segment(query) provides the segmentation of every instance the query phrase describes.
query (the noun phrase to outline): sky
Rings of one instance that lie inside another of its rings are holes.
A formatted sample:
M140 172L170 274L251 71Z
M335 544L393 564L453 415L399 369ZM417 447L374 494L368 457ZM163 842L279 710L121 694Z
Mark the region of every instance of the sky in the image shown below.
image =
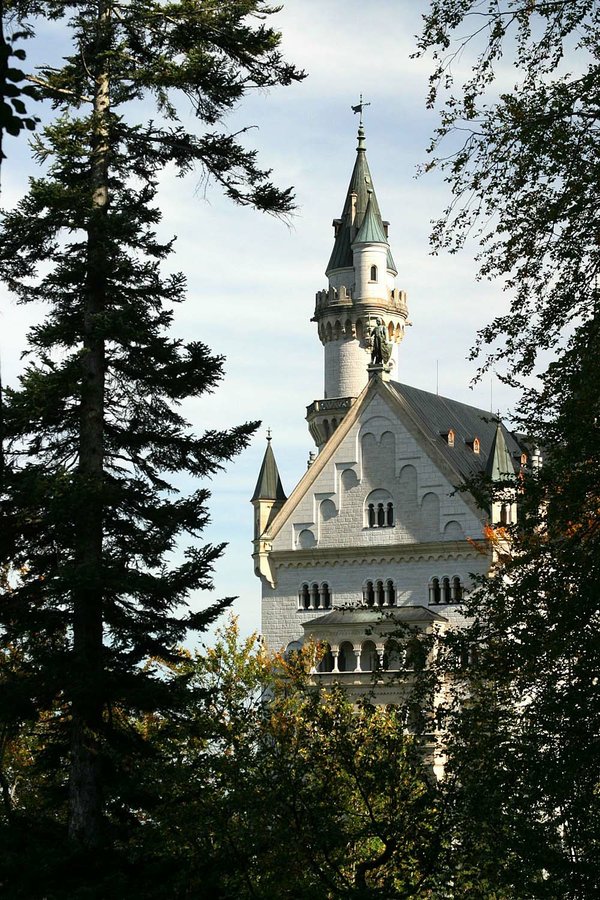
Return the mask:
M183 409L195 428L226 428L243 421L258 420L262 423L249 447L211 481L210 522L205 539L229 544L215 570L215 592L191 598L194 607L224 596L238 596L233 606L244 634L260 629L260 585L251 560L253 511L250 503L265 448L266 428L272 429L274 451L287 495L305 471L309 452L315 449L305 421L306 406L323 396L323 353L312 318L315 292L326 287L325 269L333 243L332 219L340 216L355 157L358 117L350 111L361 95L370 103L364 117L368 159L383 218L390 221L390 244L399 272L395 285L407 293L411 326L401 346L395 379L436 392L461 401L509 415L518 398L490 376L471 388L478 366L467 359L477 331L509 305L500 285L477 281L474 245L457 255L431 255L429 244L431 220L441 215L451 191L437 171L416 178L417 167L427 161L426 148L438 119L425 105L431 59L411 59L426 0L288 0L272 22L282 31L284 55L309 74L301 84L250 94L222 124L232 132L251 125L246 142L259 150L260 166L273 169L273 180L282 188L293 184L298 208L288 223L233 204L197 173L180 180L167 170L161 180L159 199L163 215L161 236L178 236L170 266L187 274L189 299L176 310L174 331L186 339L204 341L213 351L226 357L224 382L212 396L184 404ZM0 287L0 349L4 382L14 383L22 366L27 330L44 310L20 306ZM6 208L17 201L36 170L23 140L6 142L7 159L2 168L2 203ZM54 22L45 38L61 46L61 26ZM184 113L185 127L195 127L191 113Z

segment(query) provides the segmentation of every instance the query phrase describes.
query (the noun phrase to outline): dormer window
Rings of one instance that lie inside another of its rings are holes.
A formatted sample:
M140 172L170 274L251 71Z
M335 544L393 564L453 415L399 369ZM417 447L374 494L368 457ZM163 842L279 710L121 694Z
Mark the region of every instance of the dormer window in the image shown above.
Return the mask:
M479 454L481 449L480 441L478 437L474 437L466 440L465 443L475 454Z
M441 432L441 436L445 439L449 447L454 447L455 439L455 432L451 429L446 432Z
M377 267L376 265L372 265L370 269L370 281L375 282L377 282L378 278L378 272Z

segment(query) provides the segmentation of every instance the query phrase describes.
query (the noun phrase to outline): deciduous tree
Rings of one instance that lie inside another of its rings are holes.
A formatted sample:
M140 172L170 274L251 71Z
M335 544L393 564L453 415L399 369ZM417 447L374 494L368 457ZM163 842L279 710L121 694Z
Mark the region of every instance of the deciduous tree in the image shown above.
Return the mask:
M510 310L481 331L474 355L486 346L492 350L484 365L507 359L506 377L516 382L536 370L541 380L526 391L517 422L542 449L543 468L525 473L519 485L519 522L497 536L498 563L480 583L467 604L474 623L456 641L478 647L478 665L466 674L449 724L450 776L456 780L457 852L465 854L464 867L480 866L489 876L490 890L500 890L515 898L588 898L597 892L600 772L596 737L600 730L597 679L599 662L597 627L600 610L597 587L600 559L598 485L598 419L600 384L597 373L598 335L597 275L600 262L596 200L600 66L600 6L593 0L484 3L432 0L420 44L421 51L433 50L435 61L430 98L432 105L448 90L432 149L450 184L454 197L434 233L434 247L457 250L473 232L481 239L481 275L504 279L510 295ZM452 70L459 57L464 67L470 48L476 48L473 64L457 92ZM535 368L539 349L553 349L554 362ZM507 60L513 63L515 86L507 89Z

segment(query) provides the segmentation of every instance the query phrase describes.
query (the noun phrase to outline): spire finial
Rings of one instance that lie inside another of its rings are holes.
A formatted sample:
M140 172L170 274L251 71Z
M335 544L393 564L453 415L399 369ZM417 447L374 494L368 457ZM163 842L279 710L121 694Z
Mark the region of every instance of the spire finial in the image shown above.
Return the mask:
M266 438L268 442L271 442L272 438L272 434L271 429L269 426L267 429L267 436Z
M362 92L360 96L359 104L351 106L352 111L359 114L358 143L357 150L365 150L365 136L363 124L363 111L365 107L371 105L370 102L364 102Z

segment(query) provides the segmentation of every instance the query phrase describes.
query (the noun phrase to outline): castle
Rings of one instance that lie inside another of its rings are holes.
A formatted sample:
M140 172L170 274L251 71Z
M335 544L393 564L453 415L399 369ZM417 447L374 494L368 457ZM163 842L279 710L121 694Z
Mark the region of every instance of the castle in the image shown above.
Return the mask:
M318 452L289 498L284 492L269 437L254 496L254 566L262 585L262 633L268 649L293 651L309 638L323 643L327 649L315 676L345 682L359 693L371 687L374 673L410 669L409 649L393 638L399 624L424 633L461 624L460 603L471 585L471 574L488 572L493 555L483 538L487 523L514 523L516 516L515 490L506 492L487 510L480 509L471 493L455 489L480 472L501 483L513 478L527 462L526 452L512 433L486 411L397 382L393 379L396 355L404 335L408 314L406 294L395 283L398 273L390 247L387 221L382 218L367 160L364 130L361 120L354 166L340 219L333 220L334 242L326 272L328 287L317 292L313 321L324 349L324 396L307 407L308 426ZM378 702L392 702L395 689L392 679L382 679L377 692Z

